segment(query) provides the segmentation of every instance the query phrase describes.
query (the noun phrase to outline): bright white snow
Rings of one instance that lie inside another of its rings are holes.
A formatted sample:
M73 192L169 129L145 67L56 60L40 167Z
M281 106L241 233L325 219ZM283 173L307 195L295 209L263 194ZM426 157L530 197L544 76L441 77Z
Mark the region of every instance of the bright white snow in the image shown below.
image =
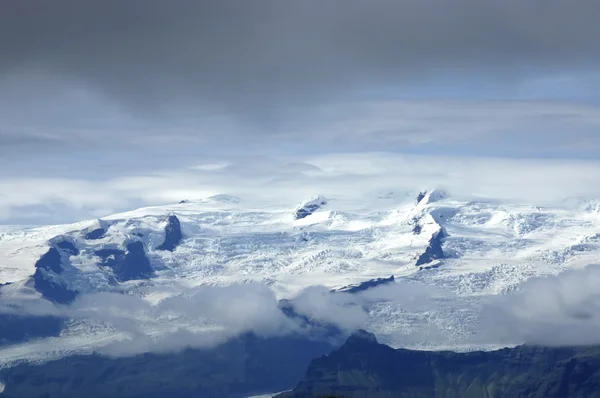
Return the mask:
M25 280L33 274L35 261L48 249L48 240L67 235L74 240L82 254L70 258L75 271L64 273L74 287L83 292L110 290L107 271L98 267L98 259L92 252L101 248L123 248L125 242L132 239L142 240L157 274L151 283L132 281L122 287L154 304L168 296L172 286L225 285L254 281L267 284L279 298L291 298L308 286L319 285L336 288L372 279L395 275L396 279L414 281L441 288L454 295L452 299L442 300L430 311L410 311L397 303L377 305L370 309L369 327L379 335L382 341L392 344L426 348L441 332L450 347L471 332L481 296L509 293L523 281L533 276L556 274L564 270L581 268L600 260L600 218L596 201L565 202L565 206L553 208L480 199L474 200L458 199L445 192L432 191L417 205L417 192L410 196L389 194L366 203L328 195L328 205L302 220L295 220L293 207L249 205L243 199L220 195L208 199L167 206L145 208L104 218L102 222L109 226L106 237L96 240L84 240L85 231L98 226L98 219L75 224L34 228L5 228L0 231L0 283L17 282L5 292L20 294ZM110 330L83 327L79 335L75 327L65 337L0 349L0 356L8 360L58 355L105 344L111 337ZM442 227L450 234L444 244L444 252L449 257L438 262L439 268L421 270L415 266L416 259L427 248L429 238ZM174 253L154 250L164 239L164 228L168 214L175 214L181 221L184 240ZM418 235L413 232L416 223L422 228Z

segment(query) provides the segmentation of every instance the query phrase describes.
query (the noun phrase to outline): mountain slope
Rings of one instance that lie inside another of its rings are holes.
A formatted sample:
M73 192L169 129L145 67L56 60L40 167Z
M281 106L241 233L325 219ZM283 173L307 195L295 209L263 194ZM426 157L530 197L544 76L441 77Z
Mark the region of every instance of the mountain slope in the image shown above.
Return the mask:
M247 334L210 349L190 349L174 353L146 354L123 358L114 358L97 355L72 356L42 364L21 364L11 368L0 370L0 379L5 385L4 392L0 392L1 398L38 398L99 397L156 398L170 397L191 398L240 398L254 394L288 389L296 383L312 358L331 351L332 346L325 342L314 341L297 336L290 336L283 338L263 338Z
M363 332L350 337L342 347L328 355L313 360L304 377L294 390L276 396L280 398L341 397L348 398L459 398L589 398L600 397L600 347L580 348L548 348L523 346L491 352L479 352L463 353L396 350L378 343L373 335Z
M34 275L36 262L53 248L69 258L64 263L66 281L81 292L111 289L113 270L103 264L102 250L127 250L127 244L141 242L156 274L156 284L168 280L186 280L193 283L225 285L241 281L255 280L268 283L282 296L289 296L301 288L318 282L334 288L391 275L424 277L434 283L437 277L483 275L501 271L506 277L495 284L479 288L465 284L452 286L458 292L501 293L527 277L585 265L598 260L600 251L600 216L586 203L578 207L541 208L535 206L457 199L433 190L415 204L414 200L393 203L377 201L357 204L350 201L330 199L326 209L314 206L309 214L297 219L295 209L284 207L255 209L244 205L243 201L234 202L217 199L144 209L71 225L34 228L12 228L0 233L0 283L19 283ZM439 265L441 261L445 266L435 271L419 273L419 266Z
M367 203L329 195L327 199L309 200L298 207L249 204L242 199L221 195L200 201L148 208L69 225L37 227L6 227L0 230L0 285L0 295L5 299L33 302L44 299L67 304L78 297L97 292L112 292L139 297L150 303L160 302L184 288L199 286L226 286L254 281L267 285L279 299L293 298L308 286L324 285L332 291L394 276L396 282L408 281L443 290L455 296L440 301L439 308L411 312L397 303L378 303L368 309L368 328L389 345L419 348L459 348L472 333L481 299L487 295L508 294L523 281L533 276L557 274L563 270L581 268L600 260L600 215L592 202L567 202L553 208L451 196L441 190L375 199ZM68 323L58 339L54 327L46 346L42 344L0 348L0 363L30 358L44 360L109 342L119 333L80 321ZM204 321L167 319L150 333L178 328L205 328ZM422 327L439 329L442 340L432 340ZM308 202L311 212L298 219L296 210L305 208ZM131 323L143 323L148 320L132 318ZM23 336L36 334L24 331Z

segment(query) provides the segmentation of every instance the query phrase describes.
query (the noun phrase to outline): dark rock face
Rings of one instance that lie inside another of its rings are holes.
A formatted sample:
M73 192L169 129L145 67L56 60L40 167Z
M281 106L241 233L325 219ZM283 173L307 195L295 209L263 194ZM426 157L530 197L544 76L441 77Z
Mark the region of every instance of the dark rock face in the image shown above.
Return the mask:
M144 247L141 242L134 242L127 245L127 250L123 262L114 268L121 281L137 279L144 279L153 276L153 270L148 259L145 254Z
M318 210L323 206L327 204L327 200L323 198L319 197L306 203L297 209L294 214L296 221L307 217L311 215Z
M347 340L345 344L347 345L362 344L377 344L378 342L374 334L361 329L360 329L351 334Z
M132 280L146 279L153 276L153 270L148 259L145 254L143 243L137 241L127 244L127 251L123 251L118 249L102 249L95 252L96 255L101 258L101 265L111 268L118 281L122 282Z
M313 360L302 380L293 391L277 395L281 398L329 397L360 398L401 398L418 397L445 398L468 397L523 398L577 398L600 397L600 347L574 348L547 348L524 346L492 352L477 352L463 353L398 350L377 343L373 335L364 332L351 336L341 348L326 356Z
M417 224L416 223L412 230L413 234L418 235L422 232L422 228L421 225Z
M97 228L99 229L95 229L89 232L85 235L85 239L90 240L96 240L101 239L105 236L106 230L102 228Z
M117 249L100 249L95 252L96 255L101 258L101 265L112 268L122 261L125 256L125 251Z
M61 262L62 260L60 252L54 247L51 247L48 252L41 256L39 260L36 262L35 267L38 269L43 269L47 271L51 271L59 275L63 270Z
M53 302L61 304L67 304L72 302L77 297L78 292L71 290L60 275L63 271L62 257L60 251L55 247L51 247L48 252L41 256L35 265L36 271L31 278L33 282L33 287L46 299ZM55 245L68 254L79 254L79 250L70 242L65 241Z
M427 193L428 192L424 191L422 193L421 191L417 197L416 203L419 204L425 197Z
M393 275L388 278L379 278L366 281L354 286L347 286L342 288L336 291L343 292L352 293L352 294L361 292L379 286L384 285L396 282Z
M50 301L60 304L68 304L74 301L79 292L71 290L62 278L52 271L49 272L42 268L38 268L32 277L33 281L33 285L36 290L41 293L44 298Z
M189 349L182 352L165 354L146 354L124 358L110 358L98 355L73 356L42 364L21 364L9 369L0 369L0 378L6 383L2 398L82 398L120 397L127 398L162 398L167 397L190 398L238 398L290 389L299 381L312 359L330 352L334 347L327 343L298 336L263 338L250 334L246 334L217 347L209 349Z
M448 235L442 227L438 232L433 235L429 242L429 246L428 246L423 254L421 254L416 263L416 266L421 266L429 263L435 260L440 259L444 259L445 257L442 246L443 246L443 239Z
M80 251L79 250L72 242L68 241L63 241L56 243L55 246L62 251L70 255L79 255Z
M50 337L54 337L59 336L65 321L61 318L50 316L30 316L14 314L0 314L0 345L20 343L33 338Z
M295 213L295 216L296 220L299 220L307 217L312 214L317 210L319 209L319 206L315 205L310 205L297 210Z
M174 251L176 247L181 243L182 237L181 227L179 219L174 215L168 216L168 223L165 229L165 239L163 243L156 249L166 251Z

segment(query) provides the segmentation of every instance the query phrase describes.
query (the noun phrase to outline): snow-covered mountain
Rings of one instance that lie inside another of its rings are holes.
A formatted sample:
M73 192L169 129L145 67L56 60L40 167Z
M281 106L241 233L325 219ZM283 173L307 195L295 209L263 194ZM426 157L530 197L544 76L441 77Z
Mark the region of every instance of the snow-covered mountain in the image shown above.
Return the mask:
M455 299L475 303L479 296L509 293L528 277L552 274L598 262L600 258L600 215L596 201L566 201L563 206L552 208L479 199L456 198L440 189L408 195L387 195L367 204L333 196L309 198L296 207L247 205L244 199L222 195L199 201L184 201L174 205L146 208L76 224L38 227L4 227L0 232L0 291L1 297L28 300L44 299L66 305L82 294L98 292L120 292L139 296L151 302L163 299L174 286L223 286L252 281L268 285L280 300L293 298L305 287L323 285L332 290L360 289L360 284L394 280L415 281L455 294ZM450 311L409 313L398 305L381 305L370 307L370 328L386 342L393 343L398 331L409 333L426 319L454 337L468 333L469 310L457 314ZM409 342L416 346L424 344L421 340Z

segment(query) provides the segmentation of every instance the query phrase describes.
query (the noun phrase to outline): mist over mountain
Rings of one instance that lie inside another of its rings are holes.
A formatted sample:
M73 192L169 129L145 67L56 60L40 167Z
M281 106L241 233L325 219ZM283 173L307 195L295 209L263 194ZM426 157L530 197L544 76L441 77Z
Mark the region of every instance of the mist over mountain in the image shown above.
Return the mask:
M503 0L305 0L300 2L224 0L4 0L0 9L0 397L101 396L207 396L240 398L260 394L368 396L472 397L595 397L600 310L596 288L600 282L600 68L600 4L595 0Z

